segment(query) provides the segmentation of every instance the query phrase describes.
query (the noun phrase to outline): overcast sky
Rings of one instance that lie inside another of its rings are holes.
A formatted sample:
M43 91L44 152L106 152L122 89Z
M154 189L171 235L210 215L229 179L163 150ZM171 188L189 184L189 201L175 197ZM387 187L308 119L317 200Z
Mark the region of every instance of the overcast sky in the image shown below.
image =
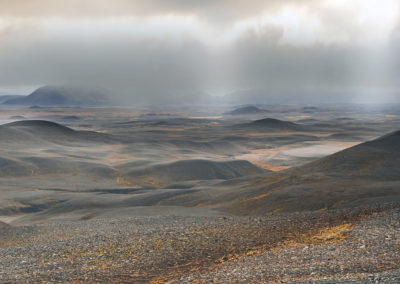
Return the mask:
M400 0L244 0L154 0L0 0L0 93L28 93L37 87L48 84L81 85L106 88L114 98L134 104L153 103L205 102L213 99L245 103L347 102L387 102L400 101Z

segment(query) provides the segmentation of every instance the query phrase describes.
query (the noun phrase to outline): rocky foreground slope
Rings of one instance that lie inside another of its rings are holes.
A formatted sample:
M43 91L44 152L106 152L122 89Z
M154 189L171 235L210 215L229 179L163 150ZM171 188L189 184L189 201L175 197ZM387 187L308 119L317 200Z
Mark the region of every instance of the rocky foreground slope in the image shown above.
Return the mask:
M211 283L314 282L328 283L355 280L396 283L400 276L399 246L400 236L400 209L394 205L387 207L306 213L301 213L259 217L181 217L90 219L77 222L54 222L42 225L0 228L0 282L52 282L149 283L175 282L180 283Z

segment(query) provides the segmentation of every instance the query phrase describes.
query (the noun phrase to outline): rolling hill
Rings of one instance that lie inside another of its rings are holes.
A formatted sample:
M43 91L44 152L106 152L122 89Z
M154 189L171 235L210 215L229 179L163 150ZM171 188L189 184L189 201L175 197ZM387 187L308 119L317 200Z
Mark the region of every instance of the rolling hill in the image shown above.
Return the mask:
M356 177L377 180L400 180L400 130L371 141L366 142L344 150L306 165L298 169L294 170L294 173L301 174L312 172L316 174L322 174L337 177Z
M106 143L115 143L115 139L111 136L106 134L89 131L77 131L63 125L49 121L41 120L24 120L0 125L0 144L3 148L0 152L0 178L30 177L44 175L71 175L82 174L99 178L114 179L116 175L114 170L103 164L92 159L85 159L79 158L78 151L87 147L92 148L98 146L102 147ZM76 152L75 156L68 151Z
M37 139L54 142L61 144L65 144L77 142L99 142L103 143L113 141L113 139L110 135L91 131L77 131L70 128L54 122L43 120L23 120L0 125L0 143L5 142L9 143L12 142L25 144L30 142L34 143L38 143Z
M242 160L224 161L196 160L184 160L165 164L160 164L140 169L127 172L123 176L125 183L132 184L146 184L154 186L168 185L177 182L195 180L230 179L243 176L265 173L266 171L254 165L247 161Z
M257 131L301 131L305 130L305 127L299 124L294 123L289 121L284 121L272 118L265 118L258 120L252 121L248 123L238 124L233 127L236 128L242 128L246 130L247 130L251 129Z
M167 201L162 205L185 204L196 206L193 200L201 200L201 206L220 210L237 215L259 215L274 214L280 212L290 212L324 210L374 204L388 203L400 200L400 130L368 142L357 145L305 165L277 173L232 179L223 182L206 191L195 192L192 197L183 196L174 200L174 204Z

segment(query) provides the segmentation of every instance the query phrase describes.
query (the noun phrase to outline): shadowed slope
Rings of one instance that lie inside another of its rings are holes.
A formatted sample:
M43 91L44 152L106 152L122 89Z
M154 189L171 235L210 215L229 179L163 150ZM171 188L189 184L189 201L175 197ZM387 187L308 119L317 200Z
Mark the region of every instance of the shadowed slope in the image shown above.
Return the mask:
M308 164L269 176L249 179L240 179L232 180L222 183L215 199L203 202L202 206L208 206L239 215L251 215L314 210L322 210L366 204L383 203L400 201L400 132L395 132L372 141L367 142L342 151Z
M301 125L292 122L279 120L278 119L270 118L263 118L265 119L256 120L249 123L240 124L233 126L236 128L242 128L247 130L266 131L304 131L305 127Z
M70 128L54 122L43 120L25 120L8 123L9 124L0 125L0 142L12 142L14 139L16 143L32 141L36 139L40 139L48 141L60 143L61 144L79 142L110 142L114 140L111 135L90 131L76 131Z
M170 184L176 182L194 180L225 179L230 179L246 175L260 174L266 171L254 165L247 161L239 160L219 162L206 160L184 160L166 164L162 164L153 166L143 169L131 171L124 175L125 182L132 183L141 183L154 185L156 186Z
M296 129L300 128L300 125L297 124L292 122L279 120L277 119L269 118L265 118L263 119L257 120L250 123L251 126L260 127L273 128L289 130L292 129Z
M295 170L294 173L299 174L311 172L341 177L362 177L366 179L383 180L400 180L400 131L398 131L379 138L344 150L306 165Z
M43 120L23 120L25 121L20 121L12 122L1 126L4 127L22 129L32 132L36 133L55 134L53 133L66 134L71 134L75 132L74 130L70 128L54 122Z
M104 143L114 143L115 139L111 136L106 134L89 131L76 131L60 124L49 121L39 120L25 120L9 123L4 125L0 125L0 144L3 150L0 154L0 177L6 178L23 177L43 176L54 175L60 176L84 174L89 177L115 179L115 171L110 167L92 159L81 159L72 157L72 155L64 155L70 151L80 151L86 147L91 147L104 146Z

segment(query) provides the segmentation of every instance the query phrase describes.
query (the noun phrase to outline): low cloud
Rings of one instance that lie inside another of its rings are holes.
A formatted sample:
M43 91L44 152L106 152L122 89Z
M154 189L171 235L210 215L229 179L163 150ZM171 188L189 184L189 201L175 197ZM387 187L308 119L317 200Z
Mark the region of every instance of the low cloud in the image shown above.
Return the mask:
M234 23L241 19L257 15L262 11L278 11L298 1L267 1L256 1L251 5L241 1L228 2L224 1L160 1L158 5L148 1L118 1L110 6L101 0L92 3L85 1L79 15L73 15L72 11L77 9L79 1L57 1L35 0L27 1L27 5L19 5L14 1L0 0L0 32L0 90L50 84L64 84L95 86L108 89L115 99L133 104L194 102L201 101L208 95L226 95L226 101L250 102L315 101L346 101L352 96L357 99L388 93L393 100L399 97L400 55L400 29L387 30L388 36L378 44L349 39L330 42L317 41L297 44L287 40L288 27L277 20L250 21L239 28ZM351 19L335 32L334 24L338 15L332 12L330 19L326 18L324 26L319 29L334 36L349 26L353 27L349 35L364 33ZM210 18L210 24L219 25L213 19L221 10L222 26L231 21L232 27L224 27L222 31L203 24ZM321 5L313 1L306 1L303 8L311 14L322 10ZM179 13L186 16L182 18L163 18L155 20L149 16L165 13ZM147 20L117 18L124 14L139 15ZM297 33L301 35L303 31L300 26ZM101 20L95 17L108 17ZM39 6L44 9L32 9Z

